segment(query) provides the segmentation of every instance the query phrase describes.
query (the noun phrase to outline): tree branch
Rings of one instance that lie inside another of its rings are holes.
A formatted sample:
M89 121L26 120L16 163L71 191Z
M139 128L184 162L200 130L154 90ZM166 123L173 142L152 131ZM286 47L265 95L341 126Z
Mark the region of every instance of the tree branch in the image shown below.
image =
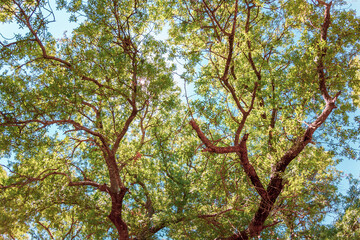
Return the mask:
M267 198L262 198L258 209L250 223L247 229L242 231L241 234L235 234L225 239L247 239L250 237L255 237L259 235L262 230L269 226L263 226L273 208L274 205L284 186L282 176L290 162L298 156L312 139L314 133L325 121L331 113L335 107L336 109L335 102L340 94L340 91L333 98L329 95L325 85L326 81L323 60L326 54L326 50L321 52L321 56L317 66L319 81L319 87L325 101L326 105L322 112L308 127L301 136L298 137L295 142L285 154L279 160L272 169L271 177L267 189ZM320 1L318 2L326 6L325 13L324 22L321 29L321 41L326 41L327 31L330 24L330 11L331 3L329 4ZM273 109L273 115L276 113Z
M216 153L230 153L239 152L240 150L240 145L228 147L218 147L214 146L212 142L206 137L197 124L194 120L191 120L189 123L196 132L198 136L205 145L207 148L202 151L204 151Z
M51 239L55 239L54 238L49 228L47 227L39 221L36 222L43 227L48 233L51 238Z
M255 169L250 163L248 158L248 154L247 150L246 141L248 137L248 134L245 134L243 138L240 143L240 149L237 153L241 161L241 164L246 174L250 179L255 189L261 197L263 199L268 199L268 195L260 179L257 174Z
M256 190L263 199L268 199L267 193L258 176L254 168L250 163L248 159L248 155L247 150L246 143L249 134L245 134L241 140L239 145L228 147L220 147L214 146L212 142L206 137L197 124L194 120L190 120L190 124L197 133L198 136L207 148L202 151L205 151L215 153L237 153L241 161L241 164L245 172L250 179Z
M73 182L71 180L68 185L69 186L92 186L97 188L101 191L109 193L109 187L105 184L100 184L96 182L89 180L85 180L81 181Z
M331 101L331 98L327 90L326 85L326 79L325 72L324 59L326 55L327 49L326 43L327 41L328 28L329 28L331 21L330 8L331 10L332 1L328 4L322 1L318 0L319 4L325 5L325 10L323 23L321 27L320 41L318 46L319 50L319 58L317 62L317 70L318 74L320 91L321 91L323 97L326 102Z

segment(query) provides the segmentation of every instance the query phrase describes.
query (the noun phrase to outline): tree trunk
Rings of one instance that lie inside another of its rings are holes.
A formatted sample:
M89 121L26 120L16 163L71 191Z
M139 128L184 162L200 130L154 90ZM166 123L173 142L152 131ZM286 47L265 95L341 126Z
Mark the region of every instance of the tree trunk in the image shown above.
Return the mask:
M123 221L122 216L122 209L123 199L128 189L124 189L119 192L110 194L112 199L112 206L111 211L108 217L115 226L118 232L120 240L128 240L129 238L128 228L127 224Z

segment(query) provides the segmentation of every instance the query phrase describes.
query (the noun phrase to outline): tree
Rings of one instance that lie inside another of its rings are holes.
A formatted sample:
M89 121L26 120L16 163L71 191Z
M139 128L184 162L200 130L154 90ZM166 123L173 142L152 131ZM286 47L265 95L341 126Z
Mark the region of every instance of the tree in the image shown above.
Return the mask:
M359 197L359 180L355 179L350 175L348 178L350 185L347 195L343 199L343 211L336 223L335 227L337 234L338 238L343 238L354 239L359 238L359 228L360 218L359 220L358 215Z
M327 137L335 137L340 127L349 124L349 114L356 110L356 75L358 64L360 22L353 11L342 9L343 1L179 1L104 0L100 1L57 0L57 8L72 12L71 20L80 22L70 35L56 40L47 29L54 18L49 2L40 0L4 0L1 6L1 22L14 22L27 32L1 41L1 146L3 156L14 156L1 173L1 194L2 212L0 234L11 239L28 238L29 234L37 238L56 239L101 239L106 237L124 239L158 239L162 233L173 239L247 239L261 235L265 239L307 237L322 226L318 224L337 201L336 186L340 176L335 169L337 151L327 151L315 141ZM185 72L181 77L192 86L196 96L181 100L180 92L173 79L175 68L170 62L179 58L184 62ZM165 27L169 32L169 42L161 41L153 37Z

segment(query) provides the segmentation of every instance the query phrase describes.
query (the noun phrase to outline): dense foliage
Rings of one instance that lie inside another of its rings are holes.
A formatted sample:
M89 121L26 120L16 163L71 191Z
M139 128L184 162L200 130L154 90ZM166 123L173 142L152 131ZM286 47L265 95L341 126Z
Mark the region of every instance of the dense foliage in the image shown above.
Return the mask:
M22 31L10 36L2 33L0 56L0 151L2 159L9 159L0 167L0 236L7 239L159 239L248 239L259 236L263 239L345 239L357 239L359 235L358 204L359 193L357 180L352 178L349 194L341 199L336 187L342 176L335 167L340 157L357 158L352 141L358 139L359 126L353 125L358 119L355 114L359 106L359 82L360 20L344 1L298 0L208 0L204 1L130 0L57 0L55 4L46 0L2 0L0 7L0 22L17 25ZM60 38L55 38L48 27L55 19L53 8L71 13L70 21L78 23L77 27ZM338 222L330 226L321 223L330 212L338 213ZM168 32L167 40L159 40L156 35ZM187 91L180 91L179 80L185 83ZM184 67L183 73L177 72L175 62Z

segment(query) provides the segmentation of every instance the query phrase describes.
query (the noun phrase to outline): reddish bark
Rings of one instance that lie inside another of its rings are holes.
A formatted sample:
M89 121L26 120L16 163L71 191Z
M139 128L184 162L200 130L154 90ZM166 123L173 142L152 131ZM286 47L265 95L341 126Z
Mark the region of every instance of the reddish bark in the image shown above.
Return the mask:
M118 232L120 240L128 240L129 238L128 228L127 224L123 221L122 216L122 211L123 199L128 189L124 188L126 189L119 191L121 192L114 193L110 193L112 201L112 206L111 211L108 217L110 217L109 218L116 228Z

